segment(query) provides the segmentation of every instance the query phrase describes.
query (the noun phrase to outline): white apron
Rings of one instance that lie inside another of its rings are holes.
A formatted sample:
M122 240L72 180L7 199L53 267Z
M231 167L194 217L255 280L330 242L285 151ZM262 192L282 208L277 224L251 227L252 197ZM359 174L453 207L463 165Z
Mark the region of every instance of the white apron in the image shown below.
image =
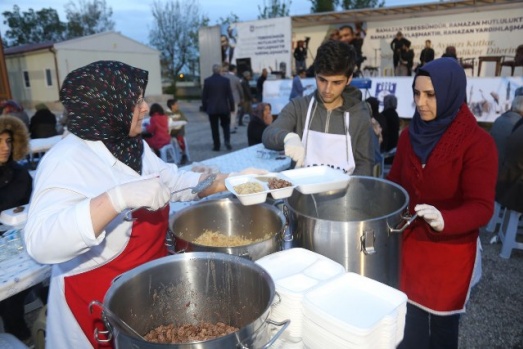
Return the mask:
M327 133L309 130L312 114L312 110L315 100L314 96L310 101L305 122L302 140L305 150L305 157L303 166L306 167L321 165L326 165L332 168L342 170L348 174L352 174L355 168L355 163L351 143L351 138L349 132L349 113L344 111L344 121L345 135Z

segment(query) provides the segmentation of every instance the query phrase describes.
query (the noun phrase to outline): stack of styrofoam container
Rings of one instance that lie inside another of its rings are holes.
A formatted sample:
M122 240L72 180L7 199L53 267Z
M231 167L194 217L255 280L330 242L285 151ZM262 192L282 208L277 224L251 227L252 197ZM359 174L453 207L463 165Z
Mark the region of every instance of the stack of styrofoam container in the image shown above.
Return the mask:
M275 283L276 291L281 301L276 298L276 305L272 307L270 318L275 321L291 320L289 325L274 346L284 348L302 348L303 324L303 301L306 293L310 290L333 278L344 274L345 270L342 265L314 252L301 248L295 248L268 255L256 261L261 266L268 271Z
M386 285L363 276L349 272L330 280L307 292L303 300L303 347L308 349L331 348L339 348L378 349L394 348L402 341L405 321L407 297L404 293Z

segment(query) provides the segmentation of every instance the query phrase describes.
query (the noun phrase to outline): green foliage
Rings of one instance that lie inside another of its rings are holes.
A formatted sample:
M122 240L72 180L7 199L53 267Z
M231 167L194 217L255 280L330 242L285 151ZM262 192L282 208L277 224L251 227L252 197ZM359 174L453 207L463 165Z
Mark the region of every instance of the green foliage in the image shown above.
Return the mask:
M289 16L290 10L291 0L269 0L269 5L266 4L264 0L264 4L263 9L259 6L258 7L259 12L258 19L266 19L271 18L284 17Z
M311 8L311 13L330 12L334 11L336 6L336 0L310 0L312 5Z
M341 10L359 9L379 7L383 7L385 4L385 0L310 0L312 5L311 10L312 13L327 12L331 12L336 10L339 4Z
M217 24L223 25L227 25L232 24L239 22L239 17L235 14L232 11L226 18L221 17L217 20Z
M164 3L160 1L154 1L152 5L152 13L154 20L153 25L149 33L149 38L150 44L161 52L161 58L162 74L175 82L176 77L185 66L187 68L197 62L198 52L198 31L200 27L208 24L208 18L202 16L198 2L194 0L172 0Z
M341 0L341 8L344 10L369 8L382 7L385 5L385 0Z
M58 14L53 8L45 8L36 12L32 9L21 13L19 6L13 5L13 11L5 11L1 14L5 17L3 23L10 28L5 32L4 41L7 47L19 46L20 45L50 41L60 41L65 37L66 24L60 21Z
M115 24L111 17L113 13L111 7L108 7L105 0L78 0L78 3L74 3L73 1L69 1L65 6L66 17L68 21L67 26L67 39L75 38L102 32L113 30Z
M113 30L115 25L111 18L112 14L112 9L108 7L105 0L79 0L76 4L70 1L66 4L65 9L66 15L68 22L61 22L56 10L51 8L44 8L36 12L32 9L22 12L17 5L13 5L13 11L5 11L1 14L4 16L4 22L9 28L5 34L4 40L8 47L17 46L25 44L37 43L49 41L55 42L111 30Z

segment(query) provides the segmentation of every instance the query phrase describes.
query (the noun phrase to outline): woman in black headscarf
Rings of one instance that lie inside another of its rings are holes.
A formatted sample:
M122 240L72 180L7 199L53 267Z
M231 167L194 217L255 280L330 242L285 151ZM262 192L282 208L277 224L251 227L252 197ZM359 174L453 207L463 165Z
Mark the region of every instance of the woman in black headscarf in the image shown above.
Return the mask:
M397 152L388 178L404 187L409 195L409 212L419 216L403 234L400 288L409 297L404 338L399 348L427 349L440 348L450 349L458 347L459 314L464 312L475 269L479 240L479 228L487 223L493 212L494 192L497 173L497 153L493 140L477 123L465 102L466 92L466 77L462 67L452 58L441 58L424 65L414 78L413 88L416 111L408 128L402 132L397 148Z
M47 315L46 345L52 348L90 348L99 346L93 335L93 331L104 329L99 314L89 315L88 305L93 299L102 300L113 279L118 275L139 265L167 254L164 239L168 228L169 200L191 200L224 190L225 174L219 174L209 188L196 195L187 190L171 196L171 192L181 188L192 187L210 175L180 170L175 165L163 163L141 138L141 122L150 109L144 99L148 76L146 71L116 61L99 61L72 71L66 78L60 92L60 99L67 111L69 135L51 149L39 165L36 181L24 237L29 255L39 262L53 265ZM123 220L126 210L142 207L133 213L134 222Z

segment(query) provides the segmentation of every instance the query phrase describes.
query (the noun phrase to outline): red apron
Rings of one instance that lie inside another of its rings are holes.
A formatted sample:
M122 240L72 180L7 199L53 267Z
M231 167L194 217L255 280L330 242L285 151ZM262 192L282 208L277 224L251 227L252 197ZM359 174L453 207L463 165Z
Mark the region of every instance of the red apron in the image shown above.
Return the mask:
M470 286L477 248L477 242L457 244L446 243L442 241L438 242L416 238L415 232L407 230L404 234L402 254L400 289L407 294L409 300L436 312L446 313L460 310L464 308ZM411 229L422 229L426 228L417 225L427 223L418 223Z
M65 296L68 305L87 338L95 348L112 348L112 343L102 345L95 341L93 334L95 329L106 331L99 309L95 307L96 311L91 315L87 306L93 300L98 300L102 302L106 293L115 277L144 263L167 255L167 250L165 246L165 237L168 227L169 206L160 210L151 212L143 208L133 213L135 220L133 224L129 241L122 253L109 262L93 270L64 278Z

